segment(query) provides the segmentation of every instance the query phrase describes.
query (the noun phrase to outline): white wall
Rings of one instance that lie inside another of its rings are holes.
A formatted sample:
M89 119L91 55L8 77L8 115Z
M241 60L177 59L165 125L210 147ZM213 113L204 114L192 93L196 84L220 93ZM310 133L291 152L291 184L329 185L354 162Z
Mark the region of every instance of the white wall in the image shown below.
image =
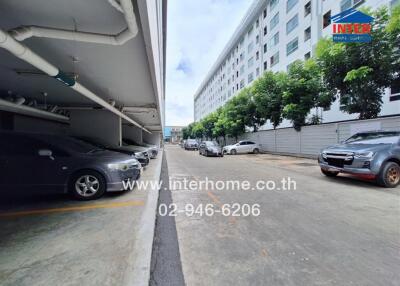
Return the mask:
M135 126L126 124L123 124L122 127L122 138L127 138L133 140L138 143L140 144L143 142L142 131L141 129Z
M150 144L157 145L155 146L160 146L161 140L162 137L160 132L155 132L151 133L151 134L144 131L143 132L143 142Z
M101 139L111 145L119 145L121 138L121 121L119 117L112 113L108 111L104 110L72 110L70 116L70 135L92 137Z
M260 144L260 149L265 152L312 156L316 156L322 148L342 142L357 132L372 130L393 130L400 131L400 116L365 120L358 120L309 126L304 126L299 133L292 128L285 128L279 129L245 133L238 140L250 140ZM235 140L229 137L226 144L233 144Z

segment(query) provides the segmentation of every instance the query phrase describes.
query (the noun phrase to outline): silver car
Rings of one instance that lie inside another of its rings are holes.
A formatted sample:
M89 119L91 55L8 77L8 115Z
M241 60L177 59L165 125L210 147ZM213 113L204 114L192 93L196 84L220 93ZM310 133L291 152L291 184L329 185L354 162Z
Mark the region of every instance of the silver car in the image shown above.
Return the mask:
M393 188L400 184L400 131L372 131L370 132L364 132L355 134L341 144L328 147L322 150L319 156L318 160L322 173L327 176L332 177L336 176L341 172L355 175L364 178L376 180L381 186Z
M237 143L232 145L228 145L223 148L223 152L226 154L237 155L235 154L244 153L252 153L256 154L259 153L260 149L260 146L254 142L252 141L240 141Z

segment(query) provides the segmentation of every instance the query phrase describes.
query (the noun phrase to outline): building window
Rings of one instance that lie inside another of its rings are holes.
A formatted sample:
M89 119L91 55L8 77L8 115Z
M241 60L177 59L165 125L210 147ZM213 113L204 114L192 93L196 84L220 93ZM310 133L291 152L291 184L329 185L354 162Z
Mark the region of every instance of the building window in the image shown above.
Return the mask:
M298 2L298 0L287 0L287 6L286 4L287 8L287 14Z
M304 35L304 42L308 41L311 37L311 26L309 27L306 29L305 28Z
M256 28L260 27L259 26L259 19L257 19L256 22Z
M264 9L263 12L263 18L266 18L267 14L267 9Z
M267 36L267 26L265 26L263 32L265 37L266 34Z
M250 69L251 65L252 67L254 63L254 59L252 56L248 61L248 66Z
M297 27L299 22L298 19L298 14L297 14L289 20L286 25L286 33L288 34L292 31Z
M256 69L256 76L258 77L260 73L260 70L258 66Z
M323 15L323 28L324 28L328 27L331 23L331 11L329 11Z
M276 7L279 2L279 0L271 0L270 3L270 11L271 11Z
M250 73L248 76L248 84L252 82L254 78L253 75L253 73Z
M243 64L240 69L240 74L243 75L244 73L245 67Z
M274 55L270 57L270 65L271 67L277 64L278 62L279 64L279 50L278 52L274 54Z
M260 59L259 58L259 51L257 51L256 54L256 60Z
M243 53L241 53L240 56L240 61L243 61L244 57Z
M252 24L248 32L248 37L250 37L253 31L253 26Z
M267 51L267 44L264 44L263 48L263 52L266 53Z
M270 30L274 29L278 24L279 22L279 12L275 14L275 16L271 19L270 24Z
M236 76L238 79L239 75L239 71L236 72Z
M276 46L279 42L279 32L278 32L270 39L269 43L270 47L272 47Z
M254 44L253 42L250 42L248 46L248 53L249 53L253 50Z
M390 101L396 101L400 100L400 78L397 78L391 86L391 90Z
M304 56L304 59L307 60L311 58L311 52L307 52Z
M340 10L341 12L351 8L352 6L352 0L342 0L340 3Z
M263 69L266 70L267 70L267 61L265 61L263 65Z
M311 12L311 1L309 1L304 7L304 17L307 17Z
M259 35L257 35L256 38L256 44L260 43L259 42Z
M244 79L243 78L240 82L240 88L242 89L245 85Z
M287 55L289 55L298 49L298 37L297 37L291 41L287 44Z

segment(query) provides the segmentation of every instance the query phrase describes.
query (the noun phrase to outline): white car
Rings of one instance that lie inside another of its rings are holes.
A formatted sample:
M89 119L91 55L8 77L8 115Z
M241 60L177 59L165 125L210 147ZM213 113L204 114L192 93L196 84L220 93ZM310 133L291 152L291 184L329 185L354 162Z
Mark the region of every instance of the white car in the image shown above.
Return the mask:
M244 153L252 153L256 154L260 152L259 144L257 144L251 141L240 141L237 143L232 145L228 145L223 148L223 152L226 154L237 155L235 154Z

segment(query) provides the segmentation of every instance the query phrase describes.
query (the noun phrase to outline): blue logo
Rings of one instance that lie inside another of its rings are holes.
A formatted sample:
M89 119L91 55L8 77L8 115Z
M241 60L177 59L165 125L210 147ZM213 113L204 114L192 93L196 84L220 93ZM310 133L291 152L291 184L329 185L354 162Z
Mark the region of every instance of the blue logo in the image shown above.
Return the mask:
M374 18L368 15L357 10L352 8L344 11L336 15L331 17L333 33L333 42L353 42L364 43L371 42L371 37L372 23Z

